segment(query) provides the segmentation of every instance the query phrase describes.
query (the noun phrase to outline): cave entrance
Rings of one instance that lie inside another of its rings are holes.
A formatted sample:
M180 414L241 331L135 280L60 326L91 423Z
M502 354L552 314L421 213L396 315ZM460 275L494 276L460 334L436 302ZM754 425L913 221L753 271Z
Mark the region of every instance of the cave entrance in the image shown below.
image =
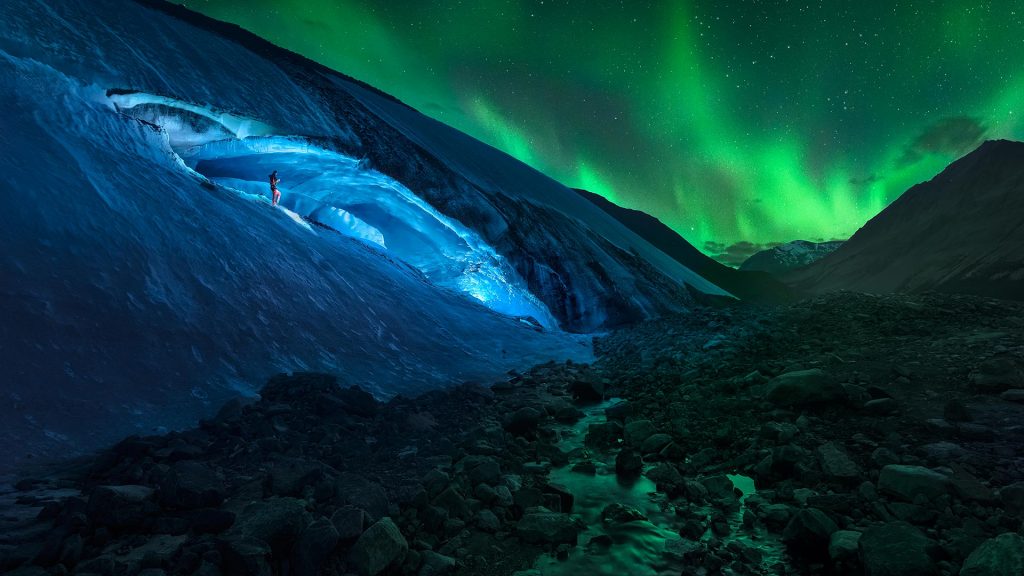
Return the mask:
M269 173L278 170L281 206L304 220L367 243L418 269L431 283L466 294L502 314L534 321L548 328L557 328L557 321L531 293L506 260L471 229L442 214L395 179L371 169L357 159L323 148L303 138L275 135L273 128L260 122L162 97L134 93L112 96L121 111L159 127L166 135L168 143L186 167L247 199L262 202L270 200Z

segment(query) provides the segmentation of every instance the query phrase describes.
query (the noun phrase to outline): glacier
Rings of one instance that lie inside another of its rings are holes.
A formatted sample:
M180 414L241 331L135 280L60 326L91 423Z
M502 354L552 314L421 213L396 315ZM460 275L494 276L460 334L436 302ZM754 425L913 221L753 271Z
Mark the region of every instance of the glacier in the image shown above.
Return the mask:
M694 292L728 294L661 252L570 190L502 153L421 114L380 92L221 23L158 2L121 0L7 0L0 7L0 96L5 104L0 141L0 161L10 189L0 217L0 383L0 469L28 457L78 453L126 435L191 425L232 395L249 394L271 373L299 370L329 371L382 397L501 377L506 371L549 360L590 360L589 333L691 306ZM275 168L282 174L282 207L270 207L265 176Z

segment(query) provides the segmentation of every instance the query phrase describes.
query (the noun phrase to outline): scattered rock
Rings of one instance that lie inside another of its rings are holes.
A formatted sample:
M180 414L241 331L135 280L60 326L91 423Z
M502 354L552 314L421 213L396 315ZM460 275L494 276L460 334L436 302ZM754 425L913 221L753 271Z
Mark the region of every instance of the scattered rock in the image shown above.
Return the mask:
M891 464L884 467L879 474L878 485L879 492L898 497L908 502L914 502L919 495L931 500L948 493L951 487L951 483L948 477L942 474L921 466Z
M905 522L893 522L866 529L859 541L860 556L866 576L927 576L935 573L935 567L928 551L934 544L919 529Z
M840 384L836 382L826 373L819 369L812 369L788 372L774 378L767 384L766 399L774 404L781 406L804 406L842 401L845 397L845 392Z
M962 566L959 576L1019 576L1024 574L1024 539L1018 534L1009 532L987 540L971 553Z
M828 550L830 559L834 561L846 561L856 557L859 549L859 543L862 533L857 531L845 530L838 530L831 535Z
M838 526L822 511L811 508L807 508L797 512L785 527L782 536L783 541L797 554L810 557L825 557L829 549L831 536L838 530Z
M349 556L350 561L360 575L365 576L376 576L389 567L401 564L409 550L408 543L398 528L389 517L384 517L369 527L358 539L352 549Z
M829 442L819 447L816 452L823 471L828 476L835 479L844 480L852 480L860 477L861 473L857 466L840 446L834 442Z

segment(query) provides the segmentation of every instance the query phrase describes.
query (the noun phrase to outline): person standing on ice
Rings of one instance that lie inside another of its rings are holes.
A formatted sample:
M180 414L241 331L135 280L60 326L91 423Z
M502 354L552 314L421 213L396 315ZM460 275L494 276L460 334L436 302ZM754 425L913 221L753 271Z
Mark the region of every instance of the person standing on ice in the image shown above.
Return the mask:
M269 176L269 181L272 194L272 206L277 206L280 198L281 194L277 187L277 186L281 179L277 175L277 170L274 170Z

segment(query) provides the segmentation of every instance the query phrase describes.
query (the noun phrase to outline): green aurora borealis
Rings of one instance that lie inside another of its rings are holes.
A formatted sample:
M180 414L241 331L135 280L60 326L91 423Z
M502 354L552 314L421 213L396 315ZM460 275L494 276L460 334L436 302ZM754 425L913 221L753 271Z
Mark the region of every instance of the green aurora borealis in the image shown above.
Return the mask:
M1024 138L1024 4L1017 0L970 3L955 0L928 2L739 2L491 0L437 2L400 0L189 0L186 6L235 24L392 94L423 112L495 146L568 185L589 189L623 205L656 215L701 249L732 264L762 244L792 240L846 238L912 184L926 180L986 138Z

